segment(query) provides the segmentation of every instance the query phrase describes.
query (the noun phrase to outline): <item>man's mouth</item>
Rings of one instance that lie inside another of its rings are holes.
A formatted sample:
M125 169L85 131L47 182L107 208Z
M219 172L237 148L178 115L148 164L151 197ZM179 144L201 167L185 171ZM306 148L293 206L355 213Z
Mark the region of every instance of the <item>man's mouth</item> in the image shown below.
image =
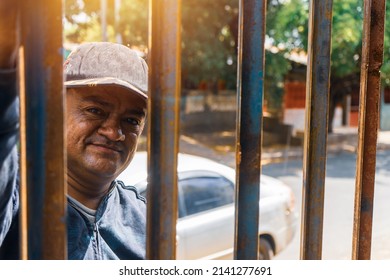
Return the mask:
M122 151L122 149L116 146L103 144L99 143L92 143L89 145L92 145L99 149L99 150L106 151L111 151L119 153L123 152Z

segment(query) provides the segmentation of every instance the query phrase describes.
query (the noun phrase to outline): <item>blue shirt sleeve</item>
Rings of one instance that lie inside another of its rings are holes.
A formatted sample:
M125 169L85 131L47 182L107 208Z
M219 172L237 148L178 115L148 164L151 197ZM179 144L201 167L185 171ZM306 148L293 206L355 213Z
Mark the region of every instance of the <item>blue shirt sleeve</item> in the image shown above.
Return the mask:
M16 144L17 144L19 136L19 102L17 97L16 74L16 69L4 70L0 69L0 247L11 225L12 221L18 210L19 206L18 175L18 161Z

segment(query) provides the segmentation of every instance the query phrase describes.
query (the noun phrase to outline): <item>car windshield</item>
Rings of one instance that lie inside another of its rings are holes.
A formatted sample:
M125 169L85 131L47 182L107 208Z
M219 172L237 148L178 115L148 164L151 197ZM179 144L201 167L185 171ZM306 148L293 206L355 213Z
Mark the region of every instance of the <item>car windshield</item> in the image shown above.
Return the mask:
M179 183L178 181L179 189L179 218L185 217L213 209L219 207L233 203L234 199L234 184L226 178L218 173L206 171L193 171L189 172L182 172L179 176ZM147 181L142 181L134 185L139 189L142 196L146 197L147 193Z

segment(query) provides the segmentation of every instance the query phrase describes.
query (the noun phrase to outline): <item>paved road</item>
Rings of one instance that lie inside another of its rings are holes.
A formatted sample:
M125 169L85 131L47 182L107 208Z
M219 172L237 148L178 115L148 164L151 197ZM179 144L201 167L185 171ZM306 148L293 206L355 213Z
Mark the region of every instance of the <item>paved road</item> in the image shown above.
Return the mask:
M327 161L327 174L325 186L325 204L324 217L323 250L322 258L335 260L340 259L351 259L352 241L353 213L355 179L356 161L356 154L343 152L342 153L329 155ZM378 151L377 158L377 165L373 228L372 259L390 259L390 221L389 217L390 209L390 150L385 151ZM277 164L272 164L263 166L263 173L280 179L292 187L296 196L296 207L300 210L302 190L302 160L294 160ZM294 238L293 242L282 252L274 258L284 260L293 259L299 259L299 246L300 232L298 227L298 231Z
M341 259L351 259L354 200L356 161L355 151L357 138L355 134L350 135L349 131L341 131L333 137L333 146L328 147L327 168L326 172L324 224L323 243L323 251L322 258L334 260ZM372 259L390 259L390 220L389 216L390 210L390 131L380 133L378 142L376 182L373 226ZM264 161L262 169L263 173L280 179L292 187L296 197L296 206L300 213L302 190L302 148L297 147L275 150L270 149L263 151L262 157ZM216 143L221 144L221 135L217 135L215 139L209 135L200 134L193 137L183 136L180 140L180 148L181 152L207 157L235 168L235 154L232 149L234 141L230 134L230 144L223 146L227 150L216 149ZM300 227L290 246L274 258L284 260L292 259L299 260ZM273 159L280 159L282 163L272 163Z
M353 218L356 159L355 153L356 137L342 137L342 132L334 136L333 146L328 147L327 174L325 189L325 201L323 247L322 259L351 259ZM390 211L390 132L382 132L379 136L380 140L378 144L375 198L373 228L372 259L390 259L390 219L388 215ZM296 196L296 207L300 212L302 189L302 150L298 146L275 151L268 149L261 155L264 160L263 173L280 179L292 187ZM235 168L235 153L229 149L222 152L212 148L217 143L221 143L220 138L213 142L213 138L202 134L193 138L187 137L182 137L180 147L182 152L208 157ZM278 255L275 259L299 259L299 244L300 234L299 229L293 241L285 250ZM283 161L280 163L269 163L275 158Z

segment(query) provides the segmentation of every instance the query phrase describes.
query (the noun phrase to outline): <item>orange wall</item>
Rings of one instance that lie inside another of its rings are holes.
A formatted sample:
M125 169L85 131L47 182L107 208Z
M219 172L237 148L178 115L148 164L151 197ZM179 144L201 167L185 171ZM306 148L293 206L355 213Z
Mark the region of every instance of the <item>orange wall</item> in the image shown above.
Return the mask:
M285 84L284 106L285 109L292 108L305 108L305 103L306 87L305 83L296 81L286 81Z

